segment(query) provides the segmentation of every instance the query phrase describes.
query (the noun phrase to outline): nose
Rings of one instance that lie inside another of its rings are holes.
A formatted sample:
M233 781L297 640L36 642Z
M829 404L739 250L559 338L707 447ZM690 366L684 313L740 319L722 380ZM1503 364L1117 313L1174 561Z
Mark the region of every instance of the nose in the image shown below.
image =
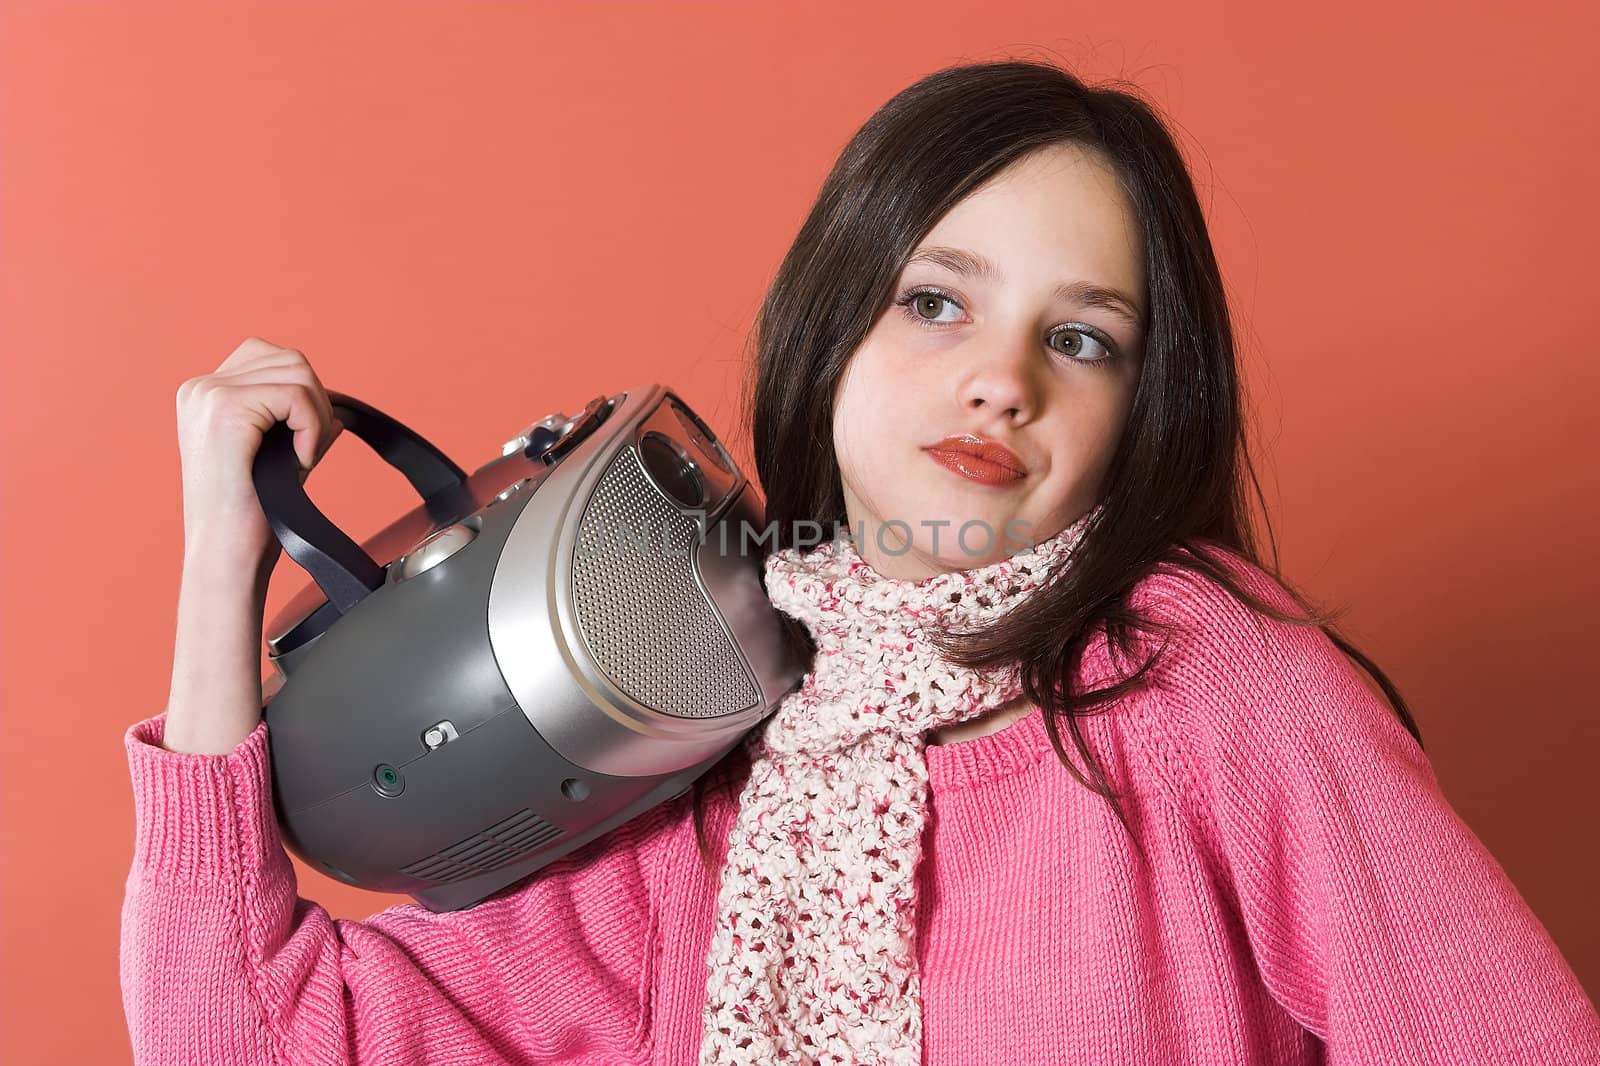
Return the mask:
M1021 342L1008 341L1001 347L984 352L967 370L966 374L959 384L959 400L963 407L994 417L1003 418L1008 425L1020 425L1033 419L1038 405L1038 387L1032 376L1030 353Z

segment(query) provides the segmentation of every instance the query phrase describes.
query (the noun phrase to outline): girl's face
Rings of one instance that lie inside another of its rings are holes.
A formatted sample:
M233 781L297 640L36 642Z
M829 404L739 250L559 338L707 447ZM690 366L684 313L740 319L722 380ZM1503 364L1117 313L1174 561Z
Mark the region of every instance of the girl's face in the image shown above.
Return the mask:
M1110 168L1084 149L1062 144L1038 150L1012 164L947 212L910 256L891 303L855 352L836 390L833 432L850 527L863 559L885 577L914 579L985 565L1052 537L1093 507L1128 413L1141 368L1146 299L1143 253L1138 221ZM1023 477L1000 483L973 480L936 461L927 449L945 438L965 433L1007 446L1023 464ZM1116 306L1057 286L1112 289L1132 304L1130 320ZM979 257L993 267L989 277L973 270Z

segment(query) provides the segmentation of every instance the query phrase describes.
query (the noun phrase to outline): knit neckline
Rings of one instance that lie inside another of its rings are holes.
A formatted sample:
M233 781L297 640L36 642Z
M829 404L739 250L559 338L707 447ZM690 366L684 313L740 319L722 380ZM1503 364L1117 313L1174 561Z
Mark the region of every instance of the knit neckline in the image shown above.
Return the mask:
M1044 723L1042 710L1035 704L1030 712L992 733L960 741L927 746L924 750L931 793L935 795L970 789L1029 770L1045 757L1055 756Z
M1055 758L1040 708L1034 704L1030 713L1009 723L996 732L960 741L925 746L924 751L931 795L939 795L968 790L1028 771L1045 758ZM739 757L738 779L741 786L749 768L747 757ZM738 792L736 788L726 796L735 802Z

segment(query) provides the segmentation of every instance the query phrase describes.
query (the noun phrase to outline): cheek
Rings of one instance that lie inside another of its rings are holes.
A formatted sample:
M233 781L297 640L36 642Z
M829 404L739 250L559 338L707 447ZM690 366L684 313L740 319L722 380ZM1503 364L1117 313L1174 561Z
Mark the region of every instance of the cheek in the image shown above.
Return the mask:
M873 466L875 457L882 453L882 435L885 431L883 421L876 413L879 406L868 389L862 387L865 383L858 378L844 395L835 415L834 426L834 441L837 458L842 471L847 476L869 470Z
M881 356L869 343L864 343L855 353L835 391L834 421L836 435L853 440L870 432L884 408L885 370Z
M1137 385L1137 380L1118 380L1116 388L1111 390L1098 421L1104 438L1103 445L1108 455L1116 446L1127 423Z
M877 353L863 349L856 355L838 389L833 422L834 446L841 469L848 477L853 471L863 475L904 465L906 451L915 447L916 403L906 378Z
M1079 396L1065 430L1074 459L1074 466L1087 476L1097 477L1111 461L1127 420L1131 397L1127 390L1118 387L1098 392Z

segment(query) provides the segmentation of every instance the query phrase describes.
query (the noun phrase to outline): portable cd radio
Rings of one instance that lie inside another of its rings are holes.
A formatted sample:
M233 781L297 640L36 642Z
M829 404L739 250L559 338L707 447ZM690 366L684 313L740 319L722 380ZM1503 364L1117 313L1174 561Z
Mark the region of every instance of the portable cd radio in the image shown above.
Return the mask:
M803 660L761 583L761 508L752 487L703 420L666 386L651 385L593 399L576 417L555 413L532 423L471 476L407 426L346 394L329 393L335 417L407 478L423 502L359 545L316 508L300 484L292 433L284 421L270 428L254 461L253 481L264 512L286 553L314 579L265 628L273 673L263 685L277 816L286 845L318 869L358 887L408 894L433 911L465 908L684 790L771 712L803 676Z

